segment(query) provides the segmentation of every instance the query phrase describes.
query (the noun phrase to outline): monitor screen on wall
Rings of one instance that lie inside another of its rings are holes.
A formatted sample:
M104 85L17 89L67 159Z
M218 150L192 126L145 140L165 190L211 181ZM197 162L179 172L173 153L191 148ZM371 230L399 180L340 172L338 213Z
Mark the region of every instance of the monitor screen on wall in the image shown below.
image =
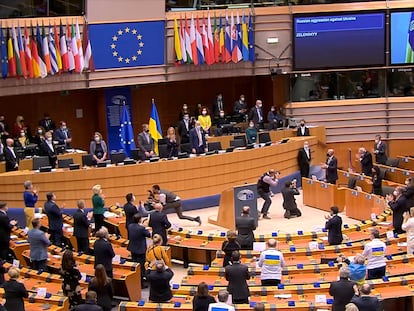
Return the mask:
M339 68L355 67L381 66L385 65L385 12L378 12L351 13L353 12L322 14L295 14L293 17L293 56L294 70L299 71L305 70Z
M407 11L403 12L391 12L390 21L390 64L393 65L414 64L414 11Z

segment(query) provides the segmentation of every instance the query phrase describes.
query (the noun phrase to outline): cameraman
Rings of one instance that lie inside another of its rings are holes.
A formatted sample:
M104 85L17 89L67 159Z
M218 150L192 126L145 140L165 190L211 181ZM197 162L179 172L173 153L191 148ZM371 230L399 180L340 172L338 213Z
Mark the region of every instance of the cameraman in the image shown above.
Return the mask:
M291 181L287 181L285 184L285 188L281 190L283 198L283 207L285 210L284 217L288 219L289 219L294 216L300 217L302 215L300 210L298 209L295 198L294 196L300 194L297 188L296 181L296 179L295 179Z
M271 197L271 192L270 187L276 187L278 184L280 174L281 173L272 169L271 169L260 177L257 183L257 192L260 197L264 199L264 204L263 204L261 212L263 219L271 219L268 215L269 209L270 207L272 202Z

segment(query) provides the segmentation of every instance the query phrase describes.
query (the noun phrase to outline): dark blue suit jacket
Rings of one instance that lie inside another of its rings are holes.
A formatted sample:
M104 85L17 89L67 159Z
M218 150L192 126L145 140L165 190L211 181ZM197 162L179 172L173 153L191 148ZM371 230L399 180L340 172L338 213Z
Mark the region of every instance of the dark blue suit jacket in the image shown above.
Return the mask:
M48 222L49 230L56 231L62 230L63 225L63 221L62 212L61 210L55 202L51 201L47 201L44 205L44 210L48 218Z
M139 224L135 223L131 223L128 227L128 235L129 243L127 248L131 253L136 254L145 254L147 249L146 244L146 238L150 236L150 232L143 226Z
M79 209L77 210L76 210L73 216L74 224L74 231L73 233L75 237L80 238L88 238L89 236L89 221L88 221L86 212Z
M165 213L156 211L149 216L149 226L152 227L152 235L156 234L160 234L162 236L163 240L163 245L167 245L167 234L166 230L171 227L171 224L168 219L166 214Z
M340 216L336 215L330 219L326 222L325 227L328 231L328 241L330 245L336 245L341 244L343 239L342 232L342 220Z
M330 183L334 184L338 178L337 167L337 159L336 157L332 157L331 161L328 163L327 164L328 166L326 170L326 179L328 183Z
M192 128L189 133L190 143L192 149L195 149L197 154L200 154L205 152L206 144L205 133L203 129L202 128L200 129L202 138L202 144L200 147L199 144L200 144L196 128Z
M65 140L68 138L71 138L71 133L69 129L67 129L66 134L67 132L67 137L65 135L64 131L60 128L58 128L54 133L54 139L59 142L57 143L60 145L65 145L65 148L70 148L70 144L69 143L65 143Z

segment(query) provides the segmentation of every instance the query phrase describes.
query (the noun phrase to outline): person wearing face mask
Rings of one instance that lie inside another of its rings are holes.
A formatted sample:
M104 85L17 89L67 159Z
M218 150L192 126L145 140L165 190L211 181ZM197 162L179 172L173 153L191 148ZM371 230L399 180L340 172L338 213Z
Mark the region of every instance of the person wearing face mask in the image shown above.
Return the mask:
M257 139L257 129L253 121L250 121L249 124L249 126L245 131L246 136L247 140L247 144L252 144L256 143Z
M404 188L402 187L396 187L392 194L388 194L386 195L386 199L390 208L392 209L393 215L393 221L394 233L400 234L404 232L402 229L403 217L404 212L405 212L409 211L409 207L407 207L407 200L405 196L403 194Z
M152 157L156 155L154 151L154 140L149 132L149 125L147 124L142 124L143 131L139 134L137 138L138 142L139 152L139 156L141 160L147 160Z
M337 159L334 155L334 149L329 149L327 153L327 159L325 163L320 166L324 169L326 169L326 182L332 184L336 184L336 180L338 179L337 166Z
M221 111L224 111L224 105L223 98L221 93L218 93L215 100L213 104L213 114L214 118L220 117L219 116Z
M304 141L304 147L300 149L299 149L297 158L299 169L300 169L301 177L305 177L307 178L309 177L310 165L312 157L311 154L308 141Z
M304 119L303 119L300 121L300 125L297 130L297 136L310 136L310 132L308 127L306 127L306 124Z
M40 126L39 125L36 129L36 133L34 137L33 142L39 146L45 139L45 130Z
M214 119L216 127L214 134L216 136L222 136L223 134L227 134L231 132L232 130L229 119L225 116L225 113L222 109L219 114L219 117Z
M9 135L9 130L8 125L5 119L5 117L4 115L0 115L0 135L1 143L5 144L6 139Z
M256 105L250 110L249 117L249 122L252 121L257 129L263 129L264 127L264 118L262 105L262 101L260 100L256 100Z
M366 175L368 176L372 176L372 171L373 165L372 156L364 147L360 147L358 151L359 159L361 167L361 173Z
M198 116L198 121L199 121L201 126L206 133L209 134L210 132L210 128L212 124L208 109L205 107L203 107L201 113L202 114Z
M94 139L90 144L90 153L93 157L95 164L98 163L105 161L107 158L107 146L105 142L102 138L102 137L101 133L95 131L94 135Z
M181 145L184 144L189 143L189 133L192 127L192 125L190 119L189 113L184 113L182 120L179 122L177 128L180 139L180 143Z
M14 143L13 139L7 137L6 141L6 145L3 151L5 160L5 164L6 172L19 170L18 169L19 165L19 160L14 150L13 143L14 145Z
M185 114L190 114L188 107L188 104L186 103L184 103L181 110L179 114L179 120L182 120Z
M56 128L55 122L51 119L51 117L49 113L44 113L44 118L39 121L39 126L40 126L45 129L45 132L50 131L52 131L53 132Z
M24 131L26 130L21 130L19 134L19 136L15 141L15 147L23 149L30 144L30 141L26 132Z
M234 117L240 122L241 122L245 121L245 117L247 112L247 105L245 100L245 96L242 94L241 96L240 94L239 100L236 101L234 105Z
M16 117L16 121L14 125L13 132L13 137L18 138L20 135L21 130L28 131L28 127L25 124L23 116L20 116L20 115Z
M375 139L374 147L373 151L375 155L375 159L376 163L385 165L387 160L386 149L386 144L381 140L381 136L376 134Z
M272 106L270 110L267 115L267 120L269 124L268 130L275 130L278 128L282 128L283 126L283 116L281 115L276 107Z
M207 148L206 142L205 133L202 127L201 126L199 121L195 121L195 126L194 128L190 130L189 137L191 148L191 152L194 154L200 154L204 153L208 151Z
M61 121L60 123L60 127L55 131L54 136L55 140L59 142L57 143L60 145L64 145L66 150L71 148L71 144L72 138L70 130L67 127L67 125L65 121Z
M40 144L39 148L40 150L40 154L43 156L48 156L50 165L53 168L57 167L56 166L57 160L57 156L56 147L54 144L52 137L52 131L51 133L50 131L45 133L45 140Z

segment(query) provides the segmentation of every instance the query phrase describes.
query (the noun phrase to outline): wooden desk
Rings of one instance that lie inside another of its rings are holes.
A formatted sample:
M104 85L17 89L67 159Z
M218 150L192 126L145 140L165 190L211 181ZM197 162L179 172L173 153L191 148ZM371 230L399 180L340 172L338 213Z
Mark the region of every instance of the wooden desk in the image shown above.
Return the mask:
M402 156L397 156L398 160L399 158L399 163L398 167L403 169L410 170L414 170L414 158L410 157Z
M387 170L386 175L386 179L400 184L404 184L406 179L409 177L414 177L414 171L404 169L395 167L392 167L384 165L378 165L379 167Z
M335 185L330 184L319 181L306 178L302 178L303 198L303 204L320 209L329 212L332 206L337 206L342 213L345 205L345 193L343 188L339 188Z
M381 197L368 193L349 189L345 189L345 196L346 216L359 220L364 220L371 219L371 215L374 213L377 215L381 214L387 207L386 201Z

